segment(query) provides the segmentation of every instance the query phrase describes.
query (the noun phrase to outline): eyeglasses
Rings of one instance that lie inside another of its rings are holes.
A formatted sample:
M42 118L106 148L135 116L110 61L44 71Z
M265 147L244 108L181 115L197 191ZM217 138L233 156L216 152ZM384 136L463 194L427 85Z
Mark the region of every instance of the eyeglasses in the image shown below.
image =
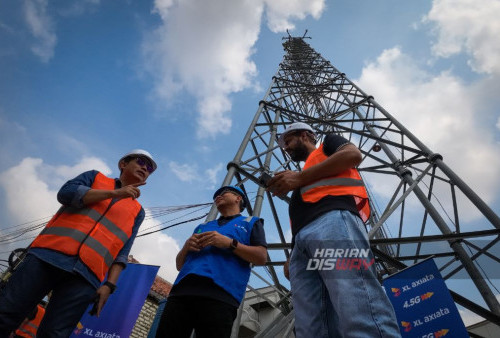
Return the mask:
M154 169L150 163L150 162L145 159L141 157L137 157L136 160L137 164L142 167L142 166L146 166L147 171L151 174L152 173L154 172Z
M229 189L226 189L222 191L214 198L214 200L219 196L221 196L227 193L231 193L238 196L240 195L238 194L233 191Z

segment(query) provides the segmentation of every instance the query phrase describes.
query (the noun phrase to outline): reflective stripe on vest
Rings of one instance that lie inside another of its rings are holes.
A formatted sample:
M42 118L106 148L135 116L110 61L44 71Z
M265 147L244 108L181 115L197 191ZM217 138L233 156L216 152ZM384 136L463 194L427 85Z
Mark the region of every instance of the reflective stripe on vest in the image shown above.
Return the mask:
M125 244L129 237L123 230L119 228L119 226L115 224L104 216L100 214L100 213L93 209L80 209L73 207L68 207L64 212L71 214L75 214L84 215L90 218L96 222L98 222L103 225L112 233L117 237Z
M36 337L36 333L33 333L27 330L27 325L28 327L30 323L27 324L26 324L21 328L20 328L15 332L16 336L25 337L27 338L32 337ZM37 327L33 329L37 330L39 328Z
M350 195L354 197L355 203L358 211L363 221L366 222L370 215L370 209L368 201L368 195L364 184L358 172L354 167L343 172L333 176L321 179L309 185L302 187L300 191L302 198L305 202L314 203L327 196L337 196ZM322 144L308 156L304 166L304 170L310 167L320 163L326 160L328 156L324 154L323 148Z
M72 256L78 255L83 263L102 281L111 265L121 249L131 236L135 219L141 210L141 206L137 201L129 198L114 201L107 199L83 208L78 208L67 206L61 208L31 245L33 247L39 247L51 249ZM98 173L90 189L107 190L115 190L115 180Z
M113 263L114 259L113 255L109 251L106 247L105 247L98 241L92 237L87 237L87 234L80 231L76 229L71 229L60 227L49 227L51 228L46 228L43 232L44 235L51 235L68 237L73 239L80 243L84 243L88 247L92 249L98 253L104 259L105 263L108 267Z
M312 184L307 186L305 186L300 189L301 193L302 194L303 194L312 189L317 187L324 186L363 186L364 188L364 184L362 180L350 178L330 178L328 179L323 179Z
M37 307L37 313L34 319L25 324L14 332L18 336L30 338L28 337L36 337L37 331L43 317L45 313L45 309L39 305Z

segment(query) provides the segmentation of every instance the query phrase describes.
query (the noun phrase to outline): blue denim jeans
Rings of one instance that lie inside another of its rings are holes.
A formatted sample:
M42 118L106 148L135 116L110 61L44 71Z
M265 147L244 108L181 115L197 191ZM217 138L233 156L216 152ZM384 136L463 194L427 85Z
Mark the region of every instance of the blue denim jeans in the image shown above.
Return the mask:
M392 337L401 337L393 308L383 288L377 279L367 235L361 220L349 211L341 210L333 210L321 216L300 230L295 239L295 246L292 252L290 264L290 277L295 318L296 337L353 337L357 338Z
M97 292L96 289L82 277L65 271L51 265L30 254L28 254L10 279L8 283L0 292L0 337L8 337L10 332L14 331L33 308L53 289L52 296L37 333L37 337L68 338Z

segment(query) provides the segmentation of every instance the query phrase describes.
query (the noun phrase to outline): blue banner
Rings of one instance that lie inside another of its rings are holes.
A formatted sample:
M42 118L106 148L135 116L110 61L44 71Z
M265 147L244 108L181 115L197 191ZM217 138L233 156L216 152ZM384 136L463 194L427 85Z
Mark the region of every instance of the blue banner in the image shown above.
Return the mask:
M70 337L77 338L93 337L110 338L124 338L129 337L158 271L159 267L155 266L128 263L126 270L121 271L116 290L108 299L99 317L89 315L92 305L87 310Z
M435 338L439 337L468 338L468 334L455 304L443 279L433 259L428 259L401 271L387 278L383 284L395 310L402 337Z

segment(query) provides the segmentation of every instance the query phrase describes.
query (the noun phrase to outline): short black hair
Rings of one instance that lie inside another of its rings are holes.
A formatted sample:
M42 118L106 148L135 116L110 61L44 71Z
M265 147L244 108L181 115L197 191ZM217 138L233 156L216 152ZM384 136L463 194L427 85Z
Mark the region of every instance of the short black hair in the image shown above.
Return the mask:
M135 158L134 156L128 156L124 158L119 162L125 162L125 164L128 164L131 160ZM120 176L122 173L123 171L124 170L120 168Z

